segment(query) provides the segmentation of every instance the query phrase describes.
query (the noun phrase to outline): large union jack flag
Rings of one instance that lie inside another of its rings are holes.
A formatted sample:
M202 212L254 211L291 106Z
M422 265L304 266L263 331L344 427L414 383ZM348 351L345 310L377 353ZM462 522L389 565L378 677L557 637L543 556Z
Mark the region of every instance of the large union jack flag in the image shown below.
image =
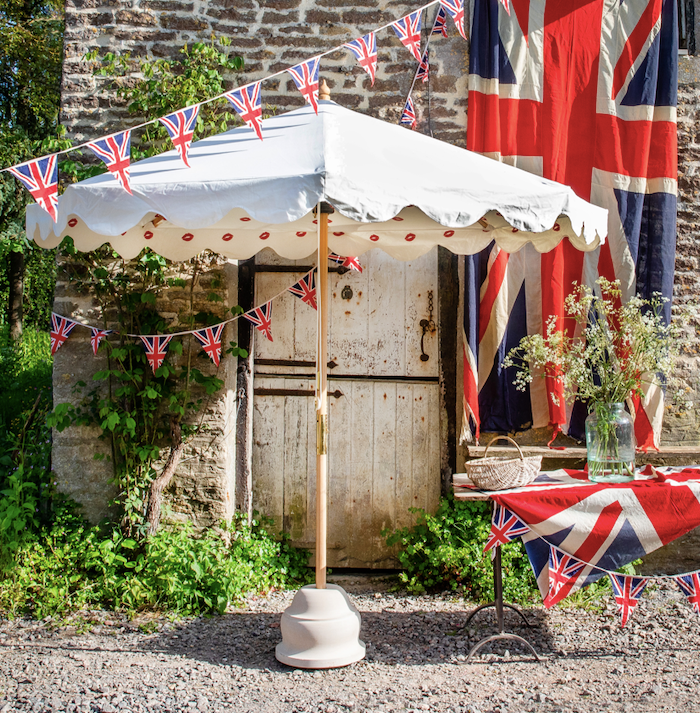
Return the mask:
M289 288L289 292L298 297L306 304L317 310L316 293L315 270L311 270L295 284Z
M52 312L51 317L50 344L50 352L52 357L68 338L71 332L78 323L65 317Z
M259 138L262 140L262 129L261 125L262 117L261 94L261 81L229 92L224 94L246 125L254 130Z
M101 159L123 188L131 194L130 181L130 130L88 143L87 146Z
M173 337L170 335L162 335L158 336L138 336L143 344L147 360L154 374L162 364L167 354L169 343Z
M55 222L57 218L58 195L57 188L58 181L57 162L57 156L55 154L12 167L8 170L20 180L35 200L51 217Z
M243 314L242 316L254 324L257 330L264 334L269 341L273 341L271 330L271 320L272 302L270 301L261 306Z
M394 22L391 26L397 36L405 47L409 50L416 60L420 62L421 58L421 32L422 10L418 10Z
M494 502L494 508L492 518L491 529L484 550L486 552L496 547L507 543L529 532L529 528L516 516L506 508Z
M320 57L316 56L306 61L287 70L299 90L308 104L312 106L316 114L318 114L318 101L319 81L318 81Z
M610 210L607 243L592 253L577 252L565 238L556 249L541 256L530 246L511 256L492 246L479 256L466 258L469 280L465 292L464 352L465 378L463 438L482 430L506 432L550 425L554 433L564 430L581 439L585 408L565 403L556 383L536 378L526 394L514 390L514 374L501 369L502 357L528 333L542 332L551 315L559 328L572 329L563 319L563 303L574 282L593 286L598 275L621 281L624 299L637 292L648 299L654 291L672 297L676 224L677 157L676 138L677 37L676 0L570 0L523 0L513 4L509 15L497 0L475 0L471 37L467 148L571 186L578 195ZM662 391L652 386L632 408L638 445L643 448L658 446L663 406Z
M351 50L362 67L370 77L372 86L373 86L375 79L377 64L377 56L376 37L374 31L345 44L344 46Z
M633 610L636 606L648 582L648 578L614 573L609 574L613 589L613 593L621 618L621 627L625 626Z
M173 144L186 166L190 167L188 159L188 151L193 138L193 134L195 129L199 110L199 105L195 105L175 112L166 116L160 118L159 120L165 127L171 139Z
M410 126L411 129L415 129L417 121L415 109L413 101L411 96L409 95L407 99L400 119L400 123L406 125Z
M98 328L91 327L91 344L93 351L94 355L97 355L98 350L101 343L105 337L112 333L113 330L102 330Z
M211 359L215 366L219 367L222 348L222 333L226 323L221 323L217 325L193 332L194 336L200 343L204 351Z
M689 574L679 575L674 578L682 591L691 605L694 612L700 615L700 572L694 572Z
M451 16L460 35L465 39L467 39L465 30L464 19L464 0L440 0L440 4Z
M587 480L587 474L581 471L557 471L540 474L530 486L491 493L491 498L513 514L530 529L522 538L543 597L549 590L549 566L550 544L586 565L579 576L560 586L556 600L560 600L577 589L667 544L700 525L700 468L660 468L656 476L618 484L596 484Z

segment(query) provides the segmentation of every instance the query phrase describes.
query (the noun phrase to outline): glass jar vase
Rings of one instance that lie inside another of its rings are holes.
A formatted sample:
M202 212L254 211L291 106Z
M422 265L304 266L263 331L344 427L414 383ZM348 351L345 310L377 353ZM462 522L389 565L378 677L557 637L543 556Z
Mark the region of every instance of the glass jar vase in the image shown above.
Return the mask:
M588 471L589 480L598 483L619 483L634 480L635 454L635 440L633 422L625 410L623 403L596 403L591 413L585 421Z

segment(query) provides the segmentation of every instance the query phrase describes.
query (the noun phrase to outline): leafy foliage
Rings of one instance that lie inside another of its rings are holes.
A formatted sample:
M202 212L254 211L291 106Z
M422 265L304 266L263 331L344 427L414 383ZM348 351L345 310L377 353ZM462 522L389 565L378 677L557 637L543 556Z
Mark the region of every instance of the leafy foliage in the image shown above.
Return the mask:
M419 593L427 590L452 589L476 600L484 601L493 599L493 570L490 557L482 552L490 531L491 507L487 501L457 501L452 497L442 498L436 514L432 515L421 509L411 509L419 515L417 523L414 527L382 532L390 546L399 545L398 557L403 569L399 578L410 592ZM525 602L532 600L538 591L529 562L520 541L515 541L501 547L505 600Z

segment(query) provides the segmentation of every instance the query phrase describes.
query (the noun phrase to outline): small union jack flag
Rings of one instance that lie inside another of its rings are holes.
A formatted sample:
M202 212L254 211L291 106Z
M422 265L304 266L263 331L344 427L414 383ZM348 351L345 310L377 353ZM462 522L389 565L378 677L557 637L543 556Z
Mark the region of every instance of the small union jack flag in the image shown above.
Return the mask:
M95 327L91 327L91 344L93 351L94 355L96 355L99 347L103 339L114 330L101 330Z
M316 295L315 270L311 270L295 284L289 288L290 292L301 299L306 304L317 310Z
M436 16L431 33L431 35L441 35L444 37L448 36L447 30L446 15L444 8L440 6L436 15Z
M440 4L450 15L453 19L456 27L459 33L465 40L467 39L465 31L464 20L464 0L440 0ZM508 0L501 0L508 11Z
M168 345L173 335L164 335L160 336L139 336L144 346L147 360L151 367L154 374L162 364L166 356L168 349Z
M553 547L549 547L549 592L544 600L544 604L546 608L550 607L562 598L559 594L564 590L567 585L573 584L585 567L585 563Z
M57 156L55 154L41 158L9 168L10 172L22 182L35 200L51 217L55 222L57 218L58 195L57 190Z
M115 177L122 186L126 190L131 194L130 181L130 129L129 130L86 144L106 165L108 169Z
M78 323L69 319L52 312L51 317L50 344L50 352L52 357L68 338L71 332Z
M409 50L416 60L420 62L421 58L420 41L421 43L421 17L422 11L418 10L396 21L391 25L394 31L405 47Z
M628 620L634 608L637 604L648 582L648 578L631 576L617 573L608 573L612 583L614 596L621 616L621 626L624 627Z
M400 123L410 126L411 129L415 129L416 124L417 122L414 104L412 99L409 95L406 102L401 116Z
M204 350L211 359L215 366L219 367L222 348L221 342L223 330L225 326L225 322L202 330L196 331L193 333L195 337L201 344Z
M429 80L429 48L426 48L418 68L415 79L420 80L424 83Z
M305 98L306 102L312 106L316 114L318 114L318 96L319 84L318 80L320 57L314 57L306 61L287 70L292 77L297 87Z
M372 85L374 84L377 64L377 58L376 37L374 31L343 45L351 50L357 59L359 63L370 76Z
M691 605L694 612L700 614L700 572L694 572L689 574L681 575L674 577L674 578Z
M271 314L272 302L268 302L263 305L241 315L254 324L258 330L264 334L268 340L273 341L271 333Z
M359 258L355 257L344 257L331 252L329 255L329 259L334 262L339 264L343 267L345 267L362 273L363 270L361 265L359 262Z
M494 503L494 509L492 517L491 529L484 550L486 552L496 547L506 543L529 532L529 527L525 524L509 510L498 503Z
M187 167L191 167L188 161L188 153L196 125L199 109L199 105L195 105L175 112L159 119L159 120L166 128L174 146Z
M262 134L261 123L262 119L261 96L261 81L229 92L225 94L226 97L243 120L247 126L255 130L258 137L262 140Z

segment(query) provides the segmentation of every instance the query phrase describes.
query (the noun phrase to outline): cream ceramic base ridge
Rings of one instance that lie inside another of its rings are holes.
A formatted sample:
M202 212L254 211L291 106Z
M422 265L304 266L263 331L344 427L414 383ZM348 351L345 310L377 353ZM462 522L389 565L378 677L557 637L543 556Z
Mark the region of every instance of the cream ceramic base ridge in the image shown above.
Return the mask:
M282 641L276 648L276 659L292 667L308 669L322 669L346 666L365 658L365 645L359 638L361 617L345 591L337 585L328 584L326 589L316 589L315 585L308 585L298 590L291 604L282 615L281 624Z

